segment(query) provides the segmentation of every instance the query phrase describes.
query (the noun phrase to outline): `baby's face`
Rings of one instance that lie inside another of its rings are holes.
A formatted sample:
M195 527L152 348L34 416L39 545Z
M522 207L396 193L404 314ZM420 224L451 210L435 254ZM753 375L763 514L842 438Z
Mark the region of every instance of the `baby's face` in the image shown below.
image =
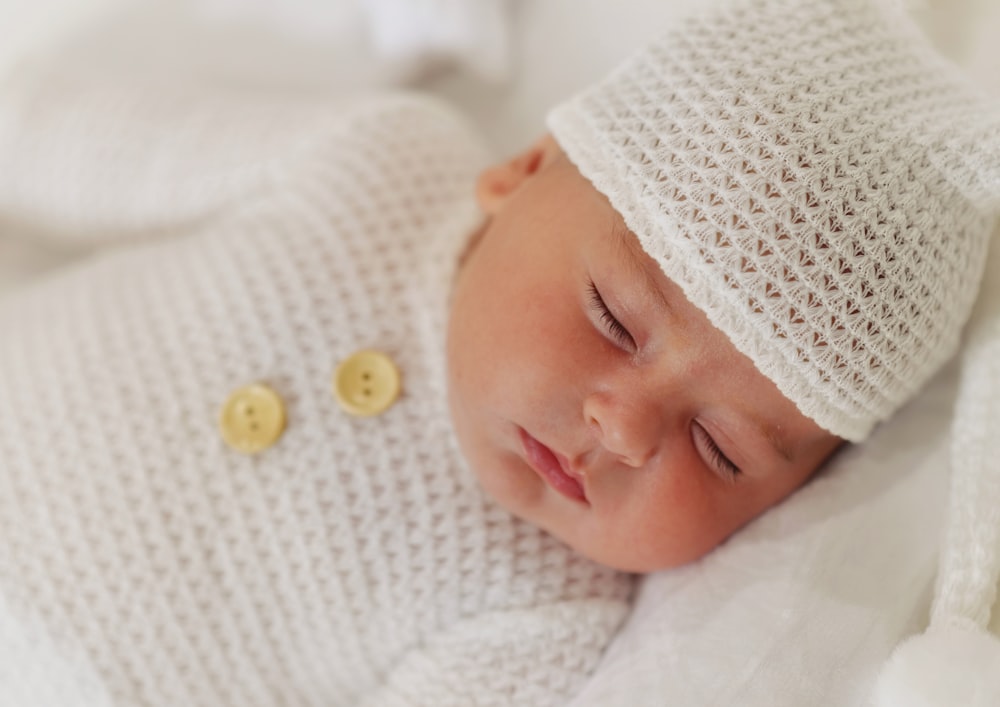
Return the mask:
M456 283L448 335L450 403L461 448L486 490L509 511L555 535L591 559L622 570L643 572L679 565L703 555L752 518L799 487L841 442L801 414L706 318L643 250L604 197L579 173L549 137L513 161L487 170L477 184L477 195L489 221L466 255Z

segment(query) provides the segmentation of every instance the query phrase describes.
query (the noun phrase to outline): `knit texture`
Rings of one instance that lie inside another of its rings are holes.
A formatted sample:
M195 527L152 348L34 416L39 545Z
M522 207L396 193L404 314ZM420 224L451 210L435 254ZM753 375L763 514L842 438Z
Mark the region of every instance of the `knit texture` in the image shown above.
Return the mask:
M952 426L951 479L947 526L941 552L940 571L932 614L932 623L969 625L982 629L986 627L997 597L997 583L1000 578L1000 472L996 464L1000 449L1000 308L994 305L990 320L976 330L963 354L963 372L955 418Z
M948 707L959 704L974 707L988 707L1000 703L1000 638L986 630L992 614L996 609L997 583L1000 578L1000 475L996 462L1000 449L1000 287L1000 252L994 245L988 261L986 283L969 326L969 336L962 355L962 372L952 429L950 490L933 604L928 630L900 644L881 670L874 697L877 707Z
M263 107L249 99L180 97L164 88L68 87L62 79L24 91L7 116L49 116L48 121L20 120L4 161L31 164L32 182L0 196L7 214L55 213L64 231L101 222L125 244L3 301L0 313L0 703L23 705L235 706L552 705L564 703L595 665L626 611L630 578L586 561L554 538L508 514L486 496L458 452L445 396L444 336L449 292L459 252L480 220L472 196L473 179L486 155L465 123L443 106L415 97L384 98L347 107ZM228 449L217 430L218 410L233 389L257 381L270 385L285 401L289 425L276 445L252 457ZM403 396L376 418L353 418L340 409L329 387L337 362L365 347L389 353L403 373ZM146 197L143 209L123 198L121 220L101 198L87 214L88 194L110 195L109 184ZM218 186L195 200L191 179ZM148 141L139 151L133 127Z
M910 398L955 350L981 278L983 258L1000 192L1000 122L975 90L935 53L897 3L858 0L731 0L684 23L627 62L606 80L553 110L548 124L569 157L609 200L660 267L732 342L806 415L834 434L856 442Z

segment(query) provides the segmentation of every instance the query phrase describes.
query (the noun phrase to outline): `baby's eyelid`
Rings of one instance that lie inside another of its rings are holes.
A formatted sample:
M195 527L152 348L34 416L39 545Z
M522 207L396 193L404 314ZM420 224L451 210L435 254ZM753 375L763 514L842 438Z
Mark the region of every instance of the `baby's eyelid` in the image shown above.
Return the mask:
M741 469L724 453L710 433L699 422L695 421L692 424L692 433L696 446L700 449L703 456L708 455L707 461L711 468L724 475L727 481L732 481L742 473Z
M593 280L589 278L588 285L591 306L596 312L605 330L616 344L633 351L637 346L634 338L630 332L620 321L609 308Z

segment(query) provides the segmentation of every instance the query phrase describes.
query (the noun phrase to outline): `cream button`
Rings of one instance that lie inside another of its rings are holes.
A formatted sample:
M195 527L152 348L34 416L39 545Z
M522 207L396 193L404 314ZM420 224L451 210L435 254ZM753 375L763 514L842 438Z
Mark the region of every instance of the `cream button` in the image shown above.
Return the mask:
M333 376L333 391L336 398L345 411L356 416L374 416L388 409L398 397L401 389L400 373L391 359L383 353L372 350L363 350L352 355L339 364Z
M279 395L269 387L259 383L245 386L234 391L226 401L222 408L219 421L222 437L229 446L238 451L249 454L260 452L273 445L280 437L285 429L286 419L285 406Z

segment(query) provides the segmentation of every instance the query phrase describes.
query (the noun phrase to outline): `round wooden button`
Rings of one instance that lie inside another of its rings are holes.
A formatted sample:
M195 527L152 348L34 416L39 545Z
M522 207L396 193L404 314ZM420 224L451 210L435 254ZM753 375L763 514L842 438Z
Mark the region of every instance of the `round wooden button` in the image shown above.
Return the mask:
M401 380L399 371L393 362L387 355L375 350L364 350L351 355L338 366L333 377L333 393L344 410L355 416L372 416L377 415L389 408L399 396L401 388Z
M226 401L222 408L219 421L221 434L225 442L234 449L241 452L251 454L260 452L273 445L280 437L285 429L286 415L284 403L278 394L266 385L256 383L236 389Z

